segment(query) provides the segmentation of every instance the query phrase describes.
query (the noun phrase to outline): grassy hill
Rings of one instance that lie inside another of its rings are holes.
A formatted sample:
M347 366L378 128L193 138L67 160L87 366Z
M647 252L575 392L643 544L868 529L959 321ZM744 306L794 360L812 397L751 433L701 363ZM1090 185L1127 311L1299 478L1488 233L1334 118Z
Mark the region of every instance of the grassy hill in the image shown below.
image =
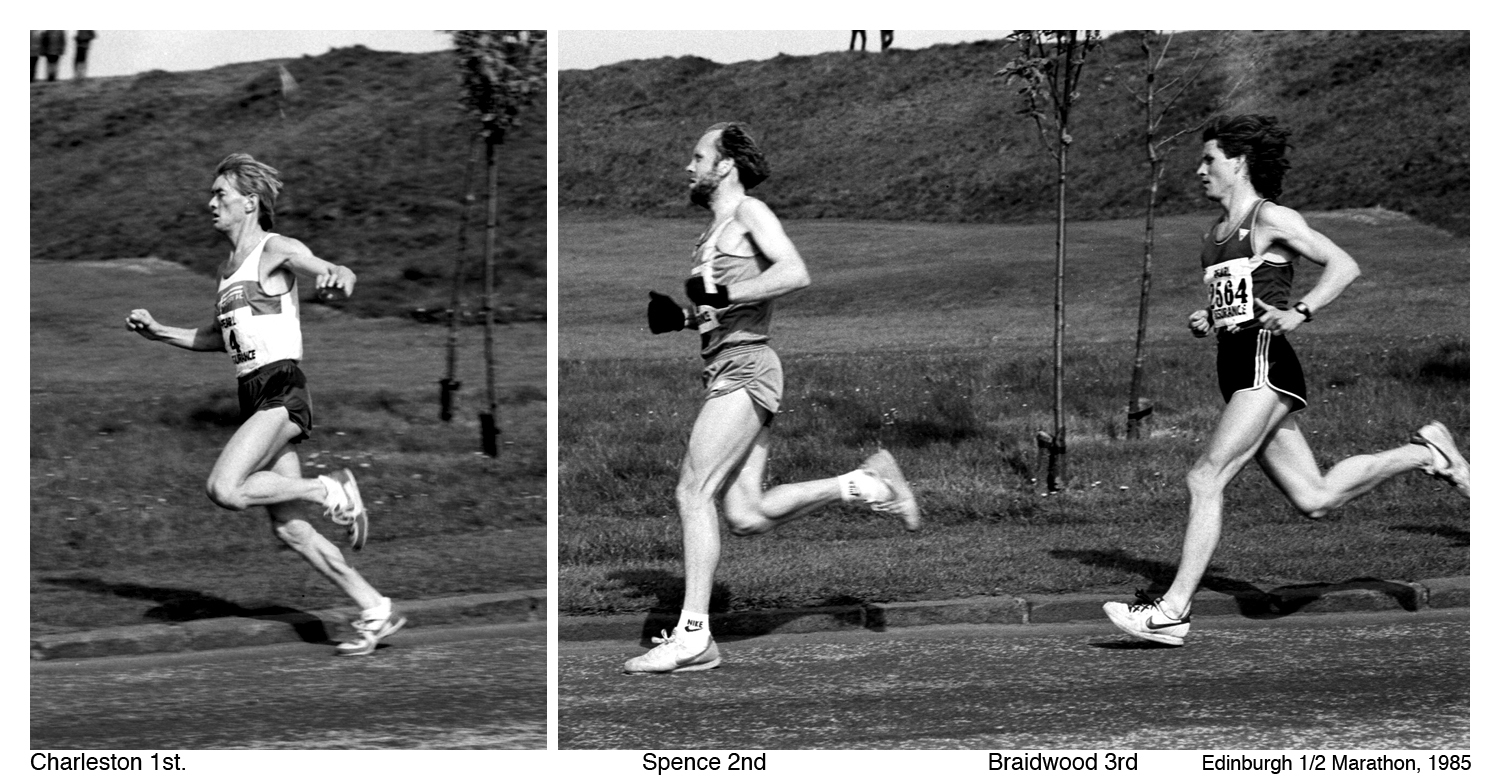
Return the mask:
M198 72L153 71L133 76L37 85L31 87L31 255L57 261L157 256L208 274L229 247L210 225L206 204L214 166L228 153L244 150L280 169L286 187L277 205L277 228L306 242L321 257L356 268L362 288L346 306L361 314L392 314L447 305L455 261L472 123L458 105L458 82L450 53L410 54L378 52L355 46L314 57L236 64ZM499 215L501 317L509 320L544 319L546 275L546 143L544 111L539 105L501 148L502 202ZM480 306L483 195L471 216L465 270L466 310ZM293 101L282 103L277 65L284 64L301 86ZM482 167L474 172L474 186L482 187Z
M1053 165L1029 121L1017 115L1014 91L995 75L1012 54L1000 41L991 41L871 54L843 52L724 65L693 57L637 61L559 74L559 195L561 208L605 215L681 216L686 209L684 164L697 135L711 123L736 118L755 127L771 160L773 176L759 191L783 217L1026 223L1051 218ZM1277 114L1293 129L1292 169L1282 201L1297 208L1325 210L1382 206L1466 236L1469 223L1469 35L1465 32L1246 32L1219 38L1210 33L1183 33L1171 45L1177 70L1195 48L1214 46L1220 52L1199 88L1185 98L1173 117L1195 121L1209 113L1215 97L1237 84L1228 111ZM1140 87L1144 59L1134 33L1113 35L1088 63L1074 122L1069 213L1080 219L1128 218L1143 213L1146 183L1141 112L1125 87ZM1197 161L1196 135L1171 158L1160 207L1166 214L1205 210L1191 172Z

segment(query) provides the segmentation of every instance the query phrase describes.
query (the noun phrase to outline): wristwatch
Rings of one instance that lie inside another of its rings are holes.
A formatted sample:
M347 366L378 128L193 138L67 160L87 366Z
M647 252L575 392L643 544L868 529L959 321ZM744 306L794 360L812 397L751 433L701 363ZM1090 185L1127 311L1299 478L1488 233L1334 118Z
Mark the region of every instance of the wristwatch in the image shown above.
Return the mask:
M1312 312L1305 303L1300 301L1293 306L1293 310L1303 315L1305 322L1312 322L1314 318Z

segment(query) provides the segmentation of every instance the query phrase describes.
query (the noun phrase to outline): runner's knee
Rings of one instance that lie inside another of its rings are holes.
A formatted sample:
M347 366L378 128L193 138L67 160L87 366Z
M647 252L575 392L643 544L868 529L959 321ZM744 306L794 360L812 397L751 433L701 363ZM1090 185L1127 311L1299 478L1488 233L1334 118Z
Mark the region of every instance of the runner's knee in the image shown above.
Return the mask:
M737 536L752 536L764 533L773 529L775 525L759 512L742 505L726 502L724 509L724 514L731 533Z
M249 507L239 489L239 486L227 480L211 475L205 487L208 498L215 504L223 508L236 511L241 511Z

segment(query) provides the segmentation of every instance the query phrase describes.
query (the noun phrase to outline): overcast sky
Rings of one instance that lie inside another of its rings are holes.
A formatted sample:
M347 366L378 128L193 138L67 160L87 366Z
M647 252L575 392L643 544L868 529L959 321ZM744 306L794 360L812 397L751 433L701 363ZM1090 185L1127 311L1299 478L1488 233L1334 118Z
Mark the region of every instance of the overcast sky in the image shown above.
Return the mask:
M447 49L451 41L446 34L432 30L398 31L209 31L197 30L155 31L99 30L89 49L88 63L91 76L129 75L155 69L173 71L206 69L225 64L324 54L332 48L361 44L371 49L387 51L422 52ZM60 78L71 78L75 31L68 31L68 49L62 61Z
M448 48L449 36L434 30L384 31L309 31L99 30L88 52L91 76L129 75L155 69L173 71L206 69L230 63L319 55L333 48L358 44L381 51L426 52ZM625 60L692 54L723 63L772 58L779 54L807 55L848 49L851 31L693 31L673 30L665 31L560 31L555 34L548 53L557 58L559 69L587 69ZM900 48L922 48L938 43L953 43L1003 37L1009 30L938 31L897 30L894 44ZM73 31L68 31L68 50L62 61L60 76L65 79L72 76ZM867 30L868 50L879 52L879 30Z
M563 31L558 32L550 53L558 57L558 69L588 69L620 61L692 54L721 63L766 59L782 54L807 55L848 49L851 35L849 30L793 31L760 30L716 31ZM999 38L1007 34L1007 30L925 31L896 30L894 41L897 48L923 48L938 43L952 43ZM868 51L879 52L879 30L868 30L867 35Z

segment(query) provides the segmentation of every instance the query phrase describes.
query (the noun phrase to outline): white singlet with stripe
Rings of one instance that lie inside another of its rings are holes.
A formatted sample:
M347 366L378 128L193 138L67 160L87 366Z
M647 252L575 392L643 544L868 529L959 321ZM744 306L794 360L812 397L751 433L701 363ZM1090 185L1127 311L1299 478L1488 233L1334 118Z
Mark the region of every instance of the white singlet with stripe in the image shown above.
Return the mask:
M237 377L243 377L270 363L281 360L301 360L302 347L296 277L288 271L290 282L287 292L269 295L262 287L260 276L260 261L266 242L277 234L268 234L231 275L220 281L216 306L216 317L227 351L235 364Z

